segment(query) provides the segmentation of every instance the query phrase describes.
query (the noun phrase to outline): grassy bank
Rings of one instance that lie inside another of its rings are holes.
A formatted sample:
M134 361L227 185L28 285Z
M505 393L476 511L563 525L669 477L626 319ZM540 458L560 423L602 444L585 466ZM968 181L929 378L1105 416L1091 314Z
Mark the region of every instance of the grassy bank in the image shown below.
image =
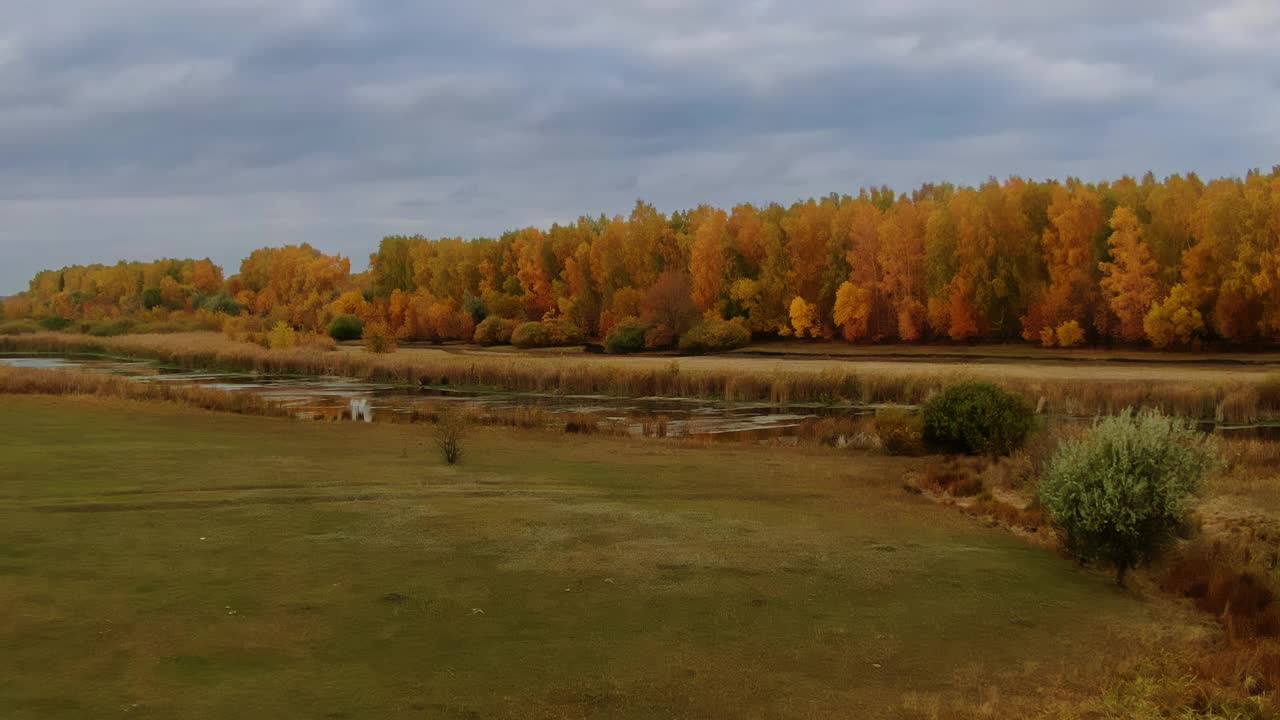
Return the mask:
M1171 629L1155 610L1055 556L900 490L900 477L921 461L808 449L684 448L597 436L563 442L548 434L492 429L474 431L463 466L444 467L420 426L307 424L122 400L0 396L0 653L7 665L0 687L5 718L154 717L544 718L771 717L1022 717L1098 692L1102 674L1128 647L1117 639Z
M740 358L627 358L412 349L381 355L346 349L334 351L307 349L275 351L210 332L101 338L53 333L0 337L0 351L113 354L150 358L184 368L344 376L389 383L484 387L516 391L637 397L664 396L779 403L918 403L948 384L967 378L988 379L1002 384L1047 411L1078 416L1114 412L1129 406L1155 406L1179 415L1241 424L1280 414L1280 388L1265 368L1243 371L1218 368L1167 368L1158 374L1141 367L1098 372L1075 366L1067 371L1030 362L999 364L884 362L868 363Z

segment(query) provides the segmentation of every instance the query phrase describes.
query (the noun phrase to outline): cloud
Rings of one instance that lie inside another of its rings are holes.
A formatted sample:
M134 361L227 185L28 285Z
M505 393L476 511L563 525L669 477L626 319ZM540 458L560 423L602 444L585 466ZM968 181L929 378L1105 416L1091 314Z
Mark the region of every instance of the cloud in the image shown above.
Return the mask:
M669 211L702 203L782 202L885 182L904 189L931 179L978 182L991 175L1109 177L1148 170L1231 174L1276 161L1280 99L1273 68L1280 67L1280 11L1271 0L1006 3L994 0L959 5L933 0L801 0L631 0L456 3L339 0L219 1L174 4L153 0L69 0L0 11L0 253L0 294L20 289L35 270L74 262L175 255L210 256L232 269L256 246L307 241L362 262L383 234L495 235L509 228L627 210L640 196Z

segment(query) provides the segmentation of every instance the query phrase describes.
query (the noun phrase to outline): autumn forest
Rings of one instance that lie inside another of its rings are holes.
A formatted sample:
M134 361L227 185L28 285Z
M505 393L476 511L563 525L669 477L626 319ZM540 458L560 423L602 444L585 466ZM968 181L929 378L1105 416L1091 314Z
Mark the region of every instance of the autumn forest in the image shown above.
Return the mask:
M74 324L183 322L213 328L229 322L285 324L300 331L323 331L336 316L350 315L401 340L469 340L486 317L515 321L553 320L585 337L603 337L625 319L659 329L652 346L667 344L703 321L731 321L758 337L820 338L853 342L1001 341L1019 338L1049 346L1120 343L1185 348L1207 342L1243 346L1280 341L1280 165L1265 173L1204 181L1192 174L1097 183L992 179L976 187L929 183L907 194L884 187L765 208L742 204L727 210L706 206L667 215L640 201L627 217L583 217L570 224L512 230L495 239L385 237L369 259L368 271L353 273L349 258L328 255L306 244L254 250L229 277L210 260L170 260L66 267L37 273L28 290L4 301L4 320L36 320L50 328Z

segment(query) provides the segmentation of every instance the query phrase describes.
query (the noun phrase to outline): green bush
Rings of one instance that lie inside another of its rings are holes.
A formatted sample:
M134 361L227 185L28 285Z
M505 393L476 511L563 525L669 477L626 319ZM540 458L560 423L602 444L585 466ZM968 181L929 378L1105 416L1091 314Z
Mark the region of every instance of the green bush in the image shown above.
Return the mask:
M329 324L327 330L330 337L336 341L345 341L358 340L362 338L364 329L364 323L360 318L349 314L335 316Z
M207 297L200 303L200 307L211 312L235 316L240 314L242 309L232 296L224 292Z
M707 320L692 328L681 337L679 343L679 350L686 354L701 354L722 352L742 347L750 343L750 332L740 323L721 320Z
M523 323L515 328L511 336L511 343L517 347L524 348L552 347L578 344L583 341L583 333L571 322L562 318L558 318L539 322L537 321Z
M967 382L951 386L925 404L923 410L923 438L926 443L943 451L970 454L1003 455L1015 450L1025 442L1033 423L1033 411L1025 401L993 384L978 382Z
M494 316L490 316L485 318L476 325L473 337L475 343L487 346L509 344L517 324L514 320Z
M56 331L60 331L65 329L72 325L72 320L56 315L52 315L40 319L38 323L40 327L46 330Z
M606 337L604 345L607 352L615 354L620 354L638 352L645 349L645 339L649 326L642 321L635 317L626 317L621 320L611 329Z
M530 321L519 325L513 331L510 342L517 347L524 348L546 347L551 344L550 333L547 328L542 322Z
M1117 583L1123 585L1126 572L1138 563L1153 559L1184 526L1187 500L1220 462L1209 437L1195 430L1194 424L1151 410L1138 413L1128 410L1118 415L1097 420L1087 432L1062 444L1048 462L1039 487L1039 501L1063 538L1066 549L1081 561L1102 560L1115 565Z
M915 455L923 452L922 419L920 415L905 408L889 406L876 409L875 415L875 429L883 447L889 453L895 455Z

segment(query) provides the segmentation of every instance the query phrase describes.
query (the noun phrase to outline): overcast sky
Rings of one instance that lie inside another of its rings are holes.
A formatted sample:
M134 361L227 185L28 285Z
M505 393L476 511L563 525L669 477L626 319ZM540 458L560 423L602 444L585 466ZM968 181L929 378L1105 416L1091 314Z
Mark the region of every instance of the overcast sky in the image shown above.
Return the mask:
M383 234L490 235L518 226L625 212L641 197L668 211L708 203L784 201L886 183L903 190L933 178L976 183L989 176L1108 178L1147 171L1237 174L1280 161L1280 1L1072 0L1042 2L651 0L629 2L549 0L257 0L60 0L40 3L5 2L0 21L0 294L23 289L33 271L71 263L178 256L212 257L232 272L252 247L303 242L351 256L358 271Z

